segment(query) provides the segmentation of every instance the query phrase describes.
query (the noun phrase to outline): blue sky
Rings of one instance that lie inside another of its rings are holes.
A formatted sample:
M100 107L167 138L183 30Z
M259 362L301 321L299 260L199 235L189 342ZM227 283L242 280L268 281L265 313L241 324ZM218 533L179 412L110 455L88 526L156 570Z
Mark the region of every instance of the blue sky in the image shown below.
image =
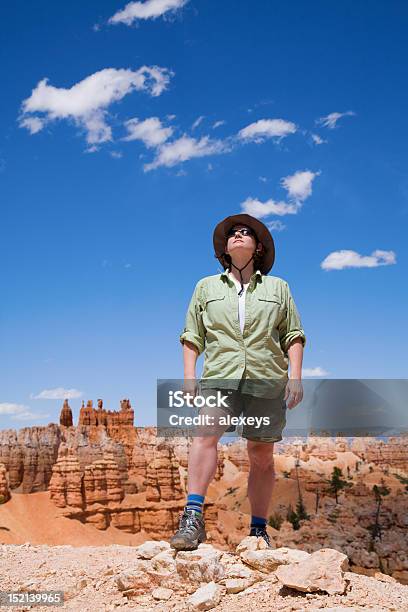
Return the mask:
M57 419L64 395L69 395L75 419L82 400L104 398L106 408L117 409L121 398L130 397L138 426L155 423L156 379L182 377L181 347L178 338L196 280L220 270L212 250L212 229L222 217L242 211L254 213L271 226L278 254L272 273L289 281L307 336L304 364L306 371L336 378L406 378L404 334L407 308L406 263L406 226L408 218L406 37L408 9L404 1L289 2L228 0L157 0L133 4L124 12L125 3L109 1L62 4L44 1L4 7L1 28L3 71L0 156L1 240L1 347L0 428L44 424Z

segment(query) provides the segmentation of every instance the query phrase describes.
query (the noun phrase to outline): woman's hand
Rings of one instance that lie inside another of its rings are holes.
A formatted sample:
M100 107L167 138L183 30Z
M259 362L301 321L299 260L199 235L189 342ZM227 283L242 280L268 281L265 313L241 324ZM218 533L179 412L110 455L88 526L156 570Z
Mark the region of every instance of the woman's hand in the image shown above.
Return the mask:
M186 378L184 379L183 388L183 392L185 397L188 393L189 394L191 395L191 401L196 396L197 392L197 380L194 378Z
M286 402L287 408L291 409L301 402L303 398L303 386L301 380L297 379L289 379L286 385L284 399Z

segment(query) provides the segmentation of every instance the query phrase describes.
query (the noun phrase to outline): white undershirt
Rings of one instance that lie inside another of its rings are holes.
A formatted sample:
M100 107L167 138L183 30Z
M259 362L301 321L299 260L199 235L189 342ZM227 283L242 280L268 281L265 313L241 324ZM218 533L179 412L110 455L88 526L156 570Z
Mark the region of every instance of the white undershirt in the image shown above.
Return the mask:
M240 325L241 333L243 333L245 322L245 301L246 291L249 285L250 282L243 284L244 290L241 296L238 296L238 317ZM233 277L234 282L237 287L237 294L241 290L241 286L240 282Z

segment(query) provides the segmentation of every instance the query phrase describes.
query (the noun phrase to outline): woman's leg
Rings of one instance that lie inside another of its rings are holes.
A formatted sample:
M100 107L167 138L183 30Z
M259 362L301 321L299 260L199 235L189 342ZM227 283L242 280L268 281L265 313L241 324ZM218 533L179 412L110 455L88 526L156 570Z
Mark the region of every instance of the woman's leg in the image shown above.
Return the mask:
M269 505L275 481L274 460L273 451L274 453L274 442L260 442L248 440L247 445L250 467L248 482L248 496L250 503L252 516L267 518Z
M215 476L218 458L217 447L218 441L222 434L217 435L194 437L189 451L188 468L188 492L205 496L209 485Z

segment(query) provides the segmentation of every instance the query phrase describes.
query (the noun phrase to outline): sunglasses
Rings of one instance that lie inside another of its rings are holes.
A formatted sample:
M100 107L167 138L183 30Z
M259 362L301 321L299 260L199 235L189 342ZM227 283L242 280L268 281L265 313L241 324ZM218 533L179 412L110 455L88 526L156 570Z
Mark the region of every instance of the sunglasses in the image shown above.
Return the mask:
M234 229L232 228L226 233L227 238L234 237L238 231L242 236L255 236L254 232L249 228Z

